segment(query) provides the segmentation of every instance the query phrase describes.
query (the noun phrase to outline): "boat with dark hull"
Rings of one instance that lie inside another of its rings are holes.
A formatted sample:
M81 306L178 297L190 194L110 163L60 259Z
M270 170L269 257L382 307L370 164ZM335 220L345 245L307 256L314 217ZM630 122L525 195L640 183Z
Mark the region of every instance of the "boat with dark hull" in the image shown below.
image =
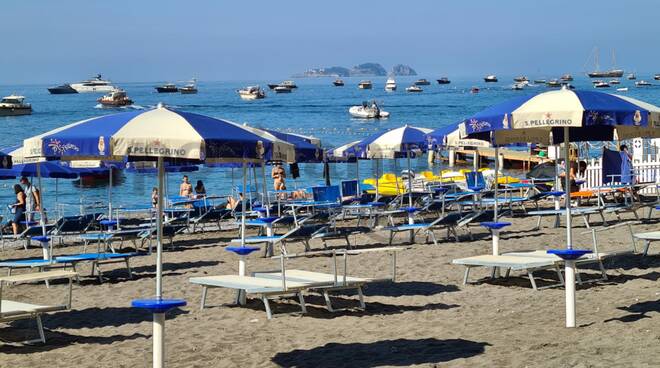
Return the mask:
M48 88L49 93L52 94L77 94L78 92L77 90L73 88L70 84L64 84L57 86Z
M428 80L421 78L423 79L419 79L413 83L416 85L419 86L427 85L430 85L430 82Z
M498 80L497 76L493 75L489 75L483 78L486 83L493 83L498 82Z
M171 83L167 83L163 85L155 87L156 91L159 93L175 93L180 92L178 88L175 84Z
M344 81L341 79L335 79L337 80L333 81L333 85L337 87L342 86L344 86Z
M5 97L0 100L0 116L11 116L30 115L32 112L32 108L30 104L24 102L25 98L24 96L15 95L11 95Z
M443 84L450 84L451 82L447 77L443 77L439 79L437 79L437 83L442 85Z

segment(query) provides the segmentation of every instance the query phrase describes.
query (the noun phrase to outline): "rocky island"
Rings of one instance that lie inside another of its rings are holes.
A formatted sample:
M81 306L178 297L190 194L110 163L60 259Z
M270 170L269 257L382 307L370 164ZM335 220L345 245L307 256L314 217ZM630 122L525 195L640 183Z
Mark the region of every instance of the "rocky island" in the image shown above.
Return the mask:
M359 64L349 69L344 67L338 66L310 69L302 73L293 75L294 78L315 77L348 77L357 76L361 77L380 76L385 76L388 74L385 68L379 63L368 62L368 63ZM396 76L412 76L417 75L414 69L409 66L401 64L397 64L392 69L392 73Z

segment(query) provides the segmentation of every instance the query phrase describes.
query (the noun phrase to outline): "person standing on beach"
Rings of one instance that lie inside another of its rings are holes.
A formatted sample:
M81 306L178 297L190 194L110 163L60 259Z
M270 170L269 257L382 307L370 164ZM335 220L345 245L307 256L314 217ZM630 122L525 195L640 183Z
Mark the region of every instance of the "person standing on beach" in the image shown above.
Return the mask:
M152 207L155 208L157 208L158 204L158 189L157 187L153 187L152 189L151 198Z
M207 193L204 184L202 180L198 180L194 189L195 191L196 198L202 198L206 197Z
M29 221L33 221L34 213L40 210L41 206L41 199L39 190L31 184L27 177L23 176L20 180L20 184L24 186L24 192L26 197L25 204L25 212L27 213L26 220Z
M286 190L285 180L286 176L286 173L284 169L280 163L274 165L272 170L271 175L274 181L274 190L278 191L281 190Z
M192 185L189 181L188 175L184 175L182 179L182 182L180 186L180 190L179 195L183 197L191 197L193 194L193 189Z
M11 223L14 236L18 235L21 222L25 220L24 216L26 208L26 195L23 189L20 184L14 184L14 191L16 195L16 202L10 206L14 216L12 223Z

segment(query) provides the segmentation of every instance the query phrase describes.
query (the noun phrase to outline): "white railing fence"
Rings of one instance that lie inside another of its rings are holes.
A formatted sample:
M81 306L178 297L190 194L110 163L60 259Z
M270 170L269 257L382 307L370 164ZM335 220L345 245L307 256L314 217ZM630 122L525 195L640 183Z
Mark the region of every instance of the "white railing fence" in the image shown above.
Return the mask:
M646 183L651 182L660 184L660 156L656 155L646 155L642 161L635 160L633 167L637 183ZM602 158L592 158L589 162L583 178L586 182L581 186L581 190L586 190L601 186L603 185L602 170ZM657 187L653 186L643 190L642 193L647 194L656 194ZM619 181L615 179L615 183Z

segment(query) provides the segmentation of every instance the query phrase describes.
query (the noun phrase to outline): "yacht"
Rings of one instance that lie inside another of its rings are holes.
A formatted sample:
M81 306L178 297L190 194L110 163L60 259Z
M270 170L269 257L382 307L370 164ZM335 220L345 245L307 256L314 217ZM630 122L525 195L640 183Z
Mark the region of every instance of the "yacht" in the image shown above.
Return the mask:
M158 93L174 93L178 92L178 88L175 84L171 83L170 83L163 84L165 85L155 87Z
M440 84L449 84L452 82L446 77L442 77L439 79L437 79L437 83Z
M373 86L371 81L367 80L362 80L364 81L360 81L358 85L358 88L363 89L372 89Z
M609 88L610 86L610 84L606 82L602 81L598 81L597 83L594 83L594 88Z
M423 79L419 79L413 83L416 85L419 86L426 85L430 85L430 82L428 80L421 78Z
M620 81L617 79L611 79L608 83L611 85L616 85L620 84Z
M262 99L265 98L265 92L258 86L249 86L242 89L237 90L237 92L241 98L241 99L248 100Z
M78 92L77 90L73 88L70 84L64 84L57 86L48 88L49 93L52 94L77 94Z
M631 73L627 75L627 79L630 80L636 80L636 75L633 73Z
M525 76L518 76L513 79L514 81L515 82L519 82L517 83L524 82L528 82L528 78Z
M423 92L423 90L422 88L414 84L406 88L406 92L417 93Z
M338 78L337 80L336 78L334 82L333 80L333 85L336 86L344 86L344 82L343 80Z
M574 80L573 76L570 74L565 74L560 77L561 82L562 81L566 81L564 82L572 81Z
M549 87L561 87L561 84L559 80L555 79L552 79L545 83Z
M128 106L133 104L133 101L129 98L124 90L120 89L116 89L107 94L103 96L97 100L103 107L108 107L108 108Z
M396 91L397 87L396 81L395 81L394 77L389 77L386 82L385 89L385 91Z
M30 115L32 112L32 108L30 104L24 102L25 96L11 95L5 97L0 100L0 116L9 116Z
M349 108L349 113L354 117L364 119L373 119L388 118L391 113L381 110L375 100L369 104L366 100L359 106L353 106Z
M280 86L284 86L292 89L294 88L298 88L296 84L291 80L286 80L281 83L280 82Z
M652 84L651 83L644 80L642 80L635 82L635 84L638 87L645 87L652 86Z
M79 93L96 93L100 92L104 93L106 92L110 92L115 89L109 80L103 80L101 74L97 74L95 78L77 83L69 84L74 89Z
M592 54L594 58L595 70L586 74L591 78L619 78L623 76L624 72L622 69L613 68L609 70L601 71L599 64L599 53L598 48L594 48ZM616 59L615 52L616 51L612 50L612 65L616 65Z
M293 89L283 85L278 85L280 86L277 86L273 89L275 93L291 93L292 90Z
M183 87L178 90L182 94L197 94L198 90L196 86L196 79L192 79L190 82Z
M484 76L484 81L488 83L491 83L498 82L498 78L494 75L489 75L485 77Z

